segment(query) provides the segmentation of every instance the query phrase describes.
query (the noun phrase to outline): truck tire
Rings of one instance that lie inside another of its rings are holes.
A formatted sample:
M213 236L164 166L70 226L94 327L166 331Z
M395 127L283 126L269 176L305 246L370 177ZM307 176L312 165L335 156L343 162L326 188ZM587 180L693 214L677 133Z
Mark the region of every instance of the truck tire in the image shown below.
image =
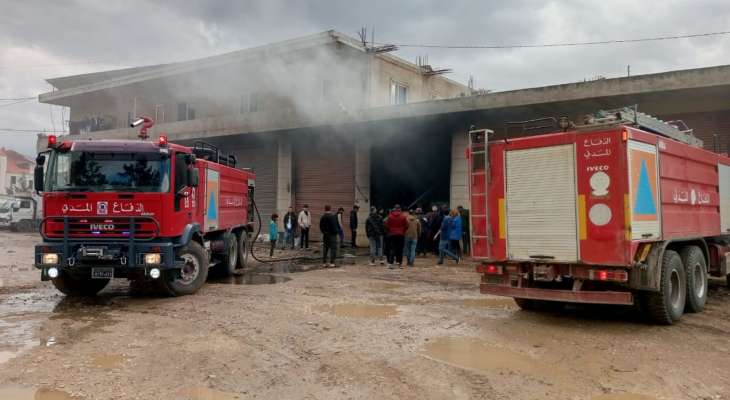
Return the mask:
M686 282L687 290L685 312L694 313L701 312L704 308L707 299L708 291L707 265L702 250L696 246L688 246L683 248L680 254L682 260L686 271Z
M178 275L165 274L158 281L160 291L171 296L179 296L192 294L198 291L206 281L208 274L209 261L207 253L203 247L195 241L192 241L178 251L178 257L183 259L185 263Z
M513 298L513 299L520 309L530 311L536 310L538 308L537 307L534 300L522 298Z
M681 258L678 253L672 250L666 250L662 260L660 286L658 292L645 292L645 301L646 311L650 319L659 324L670 325L678 321L681 317L684 311L687 291L686 286L686 276Z
M18 232L31 232L34 230L32 221L25 219L27 220L23 220L19 221L16 228Z
M238 258L240 257L239 250L239 244L236 235L230 232L224 235L225 251L217 268L218 272L222 273L225 277L233 274L238 265Z
M60 276L52 280L53 285L62 293L68 296L80 296L89 297L94 296L99 292L106 287L110 280L105 279L78 278L68 274L61 274Z
M243 230L237 235L238 241L238 252L237 269L245 269L247 265L250 250L249 247L249 239L247 231Z

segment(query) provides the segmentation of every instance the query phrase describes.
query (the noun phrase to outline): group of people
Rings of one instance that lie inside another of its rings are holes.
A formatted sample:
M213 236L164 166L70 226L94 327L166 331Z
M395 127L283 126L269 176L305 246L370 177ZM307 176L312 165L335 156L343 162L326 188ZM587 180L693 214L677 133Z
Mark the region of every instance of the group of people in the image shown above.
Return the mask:
M430 213L424 214L421 208L414 210L402 211L400 205L395 205L392 211L386 213L373 207L366 222L366 233L370 243L370 265L374 265L378 260L381 265L385 264L384 254L388 264L388 268L393 269L397 266L403 268L402 260L405 254L408 268L414 266L416 254L426 254L431 251L439 256L439 264L443 264L444 257L448 256L458 263L462 256L462 247L459 243L464 242L464 252L468 252L469 234L468 211L460 206L454 210L450 210L445 206L440 209L434 205Z
M431 212L424 214L421 208L413 210L403 210L396 204L392 210L386 211L372 207L365 223L366 233L370 247L370 265L375 265L377 261L383 266L387 260L389 269L403 268L403 260L405 256L407 267L414 267L416 254L435 253L439 258L438 264L443 264L444 258L448 257L459 263L463 253L469 252L469 212L460 206L456 209L450 210L445 206L441 207L433 206ZM345 211L341 206L335 213L330 205L326 205L319 224L323 242L323 264L327 267L334 267L338 248L344 247L345 243L344 215ZM283 219L284 233L283 247L295 248L295 233L300 232L299 248L308 249L312 217L307 204L303 208L298 214L290 206ZM270 256L273 256L279 237L278 214L272 214L269 226ZM350 245L355 249L357 235L359 206L354 204L349 215Z

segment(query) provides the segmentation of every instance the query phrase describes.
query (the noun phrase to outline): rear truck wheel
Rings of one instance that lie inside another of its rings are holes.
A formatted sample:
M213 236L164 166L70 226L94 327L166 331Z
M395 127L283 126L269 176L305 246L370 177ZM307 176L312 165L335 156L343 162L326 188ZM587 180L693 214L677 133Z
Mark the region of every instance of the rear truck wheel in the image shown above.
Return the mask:
M240 257L238 240L234 233L229 232L225 234L223 239L225 244L225 252L222 257L221 260L216 269L221 273L226 276L233 274L238 264L238 258Z
M198 291L207 280L209 263L207 254L204 248L197 242L192 241L178 251L178 257L182 259L184 263L181 268L178 275L173 275L170 270L160 278L159 283L162 292L171 296L179 296L192 294Z
M242 269L246 268L249 255L249 240L247 231L243 230L237 235L238 243L238 250L237 269Z
M89 297L94 296L99 292L106 287L110 280L108 279L96 279L75 277L69 274L61 274L60 276L52 280L53 285L62 293L68 296L82 296Z
M661 272L660 287L658 292L645 292L646 310L649 318L658 324L670 325L678 321L681 317L685 308L687 290L686 287L686 276L680 255L676 252L672 250L666 250L663 257L661 267Z
M686 284L687 288L685 312L694 313L701 312L704 308L707 299L708 291L707 265L702 250L696 246L688 246L683 248L680 254L682 260L686 271Z
M537 307L534 300L522 298L513 298L513 299L520 309L530 311L536 310Z

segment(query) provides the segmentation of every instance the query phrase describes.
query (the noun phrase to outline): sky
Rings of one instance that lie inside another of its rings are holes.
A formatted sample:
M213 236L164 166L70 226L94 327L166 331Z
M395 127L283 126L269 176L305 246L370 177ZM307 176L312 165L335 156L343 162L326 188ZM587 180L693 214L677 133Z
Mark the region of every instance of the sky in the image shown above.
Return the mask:
M32 156L35 152L36 131L67 132L68 109L31 100L18 103L7 99L34 97L53 89L44 79L119 68L187 60L275 42L332 29L355 37L362 26L375 33L375 41L394 44L494 45L544 44L612 40L730 31L730 0L577 0L543 1L513 0L440 1L424 0L380 1L319 0L305 1L263 0L259 1L129 0L116 2L97 0L0 0L0 100L0 145ZM613 45L519 49L446 49L401 47L395 54L410 61L425 55L433 66L454 69L448 77L466 84L472 75L476 87L496 91L581 81L598 77L626 77L628 64L633 75L730 64L730 34L711 37ZM18 129L30 132L10 132L2 129Z

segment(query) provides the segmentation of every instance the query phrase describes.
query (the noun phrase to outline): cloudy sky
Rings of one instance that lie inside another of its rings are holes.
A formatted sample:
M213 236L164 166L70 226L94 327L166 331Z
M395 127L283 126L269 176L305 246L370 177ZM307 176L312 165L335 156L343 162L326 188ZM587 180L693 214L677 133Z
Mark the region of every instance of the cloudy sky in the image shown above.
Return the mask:
M402 44L496 45L563 43L680 35L724 31L730 31L730 0L651 0L471 1L441 1L421 0L399 1L300 1L266 0L257 1L129 0L116 2L97 0L0 0L0 100L0 144L28 154L34 154L35 133L1 131L5 129L61 131L69 111L59 107L40 104L35 100L18 103L7 99L33 97L52 89L43 79L124 67L184 60L217 54L332 29L354 36L361 27L375 28L375 41ZM479 88L502 90L579 81L599 76L611 77L626 76L627 65L631 65L631 75L726 64L730 64L730 35L706 38L586 47L493 50L401 48L397 54L411 61L426 54L433 66L453 68L451 78L466 83L471 74Z

